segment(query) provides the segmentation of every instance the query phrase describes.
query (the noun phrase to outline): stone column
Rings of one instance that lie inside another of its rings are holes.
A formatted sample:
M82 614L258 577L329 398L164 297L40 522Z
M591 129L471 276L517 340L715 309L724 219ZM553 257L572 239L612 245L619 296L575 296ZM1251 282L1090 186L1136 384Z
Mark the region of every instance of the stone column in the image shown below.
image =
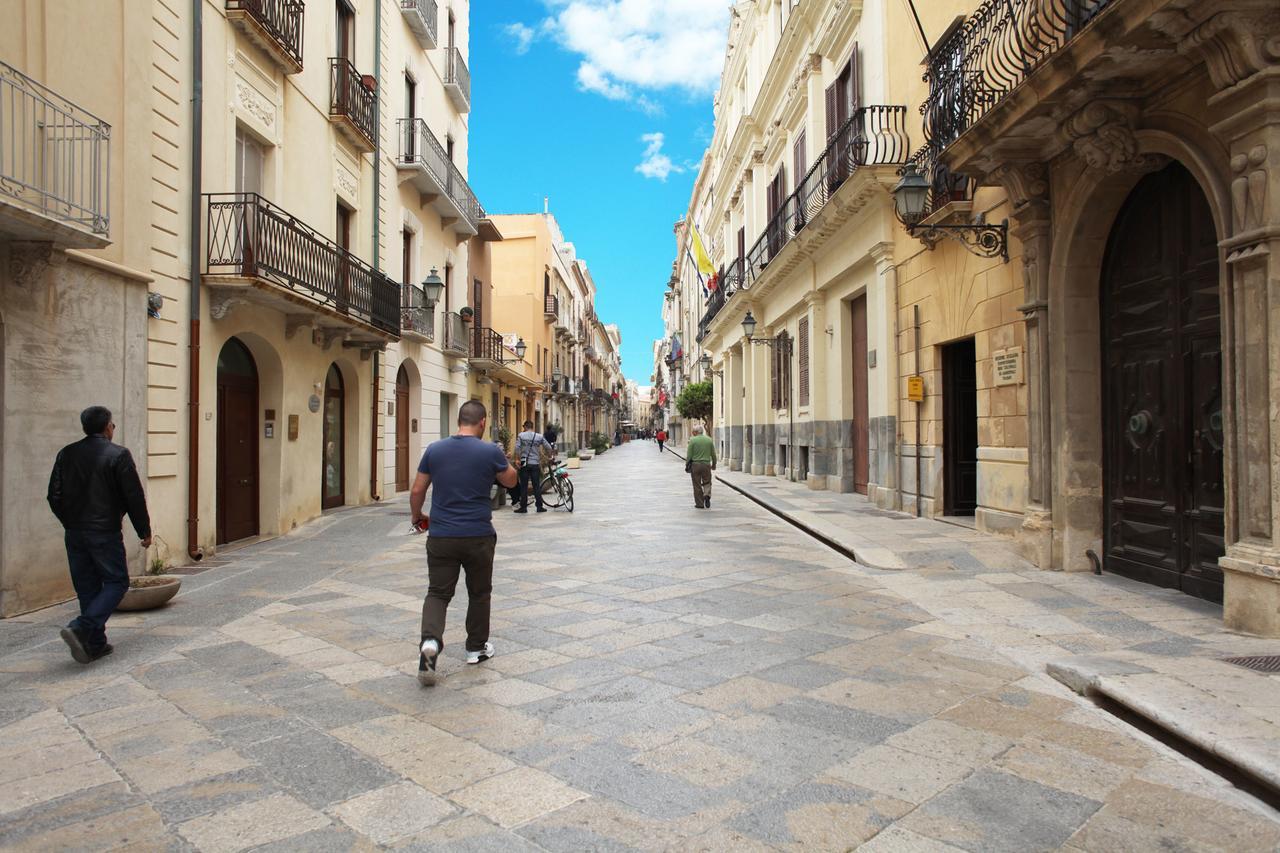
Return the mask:
M809 406L812 434L806 484L810 489L823 490L828 488L827 476L832 473L835 457L835 442L839 434L835 424L840 419L839 395L830 395L828 387L829 362L832 357L830 338L825 332L827 325L826 299L823 293L811 290L804 297L809 323ZM797 357L795 369L797 373L796 404L798 408L798 378L800 369L797 340Z
M1051 567L1053 538L1052 495L1053 491L1050 416L1049 330L1048 311L1050 255L1053 244L1048 168L1039 162L1005 166L994 176L1008 192L1012 209L1010 234L1022 244L1023 304L1018 307L1024 317L1026 332L1025 374L1028 394L1027 430L1028 440L1027 505L1019 539L1029 560L1042 569Z

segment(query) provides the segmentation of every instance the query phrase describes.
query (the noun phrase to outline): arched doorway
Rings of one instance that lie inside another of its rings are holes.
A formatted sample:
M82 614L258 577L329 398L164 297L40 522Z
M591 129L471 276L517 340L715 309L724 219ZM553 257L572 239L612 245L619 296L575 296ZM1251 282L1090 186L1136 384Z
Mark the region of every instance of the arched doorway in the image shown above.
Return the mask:
M259 481L258 402L259 388L257 367L247 347L233 336L222 346L217 363L217 451L216 474L216 543L222 544L256 536L259 532Z
M409 489L410 433L410 383L406 368L402 363L396 376L395 403L396 430L395 439L395 471L397 492Z
M1217 235L1209 204L1193 176L1177 163L1142 179L1128 197L1111 231L1103 271L1101 292L1104 548L1107 570L1218 602L1222 601L1222 575L1216 561L1224 553L1223 396Z
M345 394L342 376L336 364L331 364L326 377L323 412L322 508L326 509L345 505Z

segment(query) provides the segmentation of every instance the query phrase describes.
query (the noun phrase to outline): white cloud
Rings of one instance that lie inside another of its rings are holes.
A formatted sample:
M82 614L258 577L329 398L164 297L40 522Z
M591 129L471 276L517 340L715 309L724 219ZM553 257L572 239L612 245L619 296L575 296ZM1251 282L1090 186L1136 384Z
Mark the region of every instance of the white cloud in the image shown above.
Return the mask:
M528 52L535 36L535 30L519 21L504 26L503 31L514 43L514 50L517 55L522 55Z
M543 25L566 49L581 56L577 77L580 88L616 100L633 102L650 111L657 109L643 91L677 90L693 95L710 95L717 86L722 66L728 22L728 4L722 0L546 0L553 14Z
M642 161L635 167L635 171L649 179L654 179L665 182L671 173L684 173L685 168L674 164L670 157L662 152L665 142L665 135L659 131L642 135L641 139L646 145Z

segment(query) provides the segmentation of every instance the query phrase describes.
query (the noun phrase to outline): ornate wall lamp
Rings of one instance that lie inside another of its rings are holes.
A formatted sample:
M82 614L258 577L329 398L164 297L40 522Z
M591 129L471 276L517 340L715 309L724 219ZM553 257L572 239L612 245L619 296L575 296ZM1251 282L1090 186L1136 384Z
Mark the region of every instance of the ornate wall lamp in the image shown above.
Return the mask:
M724 372L712 369L712 360L709 354L704 352L697 363L704 373L723 378Z
M442 295L444 283L438 274L437 269L433 267L430 273L424 280L422 284L426 306L433 309Z
M975 255L988 258L1001 257L1006 264L1009 260L1007 219L997 226L983 222L971 224L952 224L944 223L922 224L927 214L931 186L928 180L912 162L902 168L900 179L893 189L896 216L911 236L917 237L931 250L945 237L955 240Z

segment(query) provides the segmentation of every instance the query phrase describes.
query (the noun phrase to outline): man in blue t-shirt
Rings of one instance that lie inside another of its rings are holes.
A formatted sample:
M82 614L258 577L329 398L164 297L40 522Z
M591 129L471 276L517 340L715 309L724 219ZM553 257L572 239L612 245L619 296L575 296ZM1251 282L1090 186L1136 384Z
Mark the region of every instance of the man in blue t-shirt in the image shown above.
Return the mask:
M489 642L490 602L496 535L492 522L490 490L494 482L508 489L515 485L518 476L499 444L483 441L488 414L482 403L472 400L460 406L457 435L432 443L424 452L410 496L411 516L416 525L423 517L422 509L428 487L433 486L427 549L429 585L423 608L418 679L424 685L436 684L436 661L443 644L447 608L453 596L460 573L465 570L468 596L466 657L468 664L477 664L494 656L494 646Z

